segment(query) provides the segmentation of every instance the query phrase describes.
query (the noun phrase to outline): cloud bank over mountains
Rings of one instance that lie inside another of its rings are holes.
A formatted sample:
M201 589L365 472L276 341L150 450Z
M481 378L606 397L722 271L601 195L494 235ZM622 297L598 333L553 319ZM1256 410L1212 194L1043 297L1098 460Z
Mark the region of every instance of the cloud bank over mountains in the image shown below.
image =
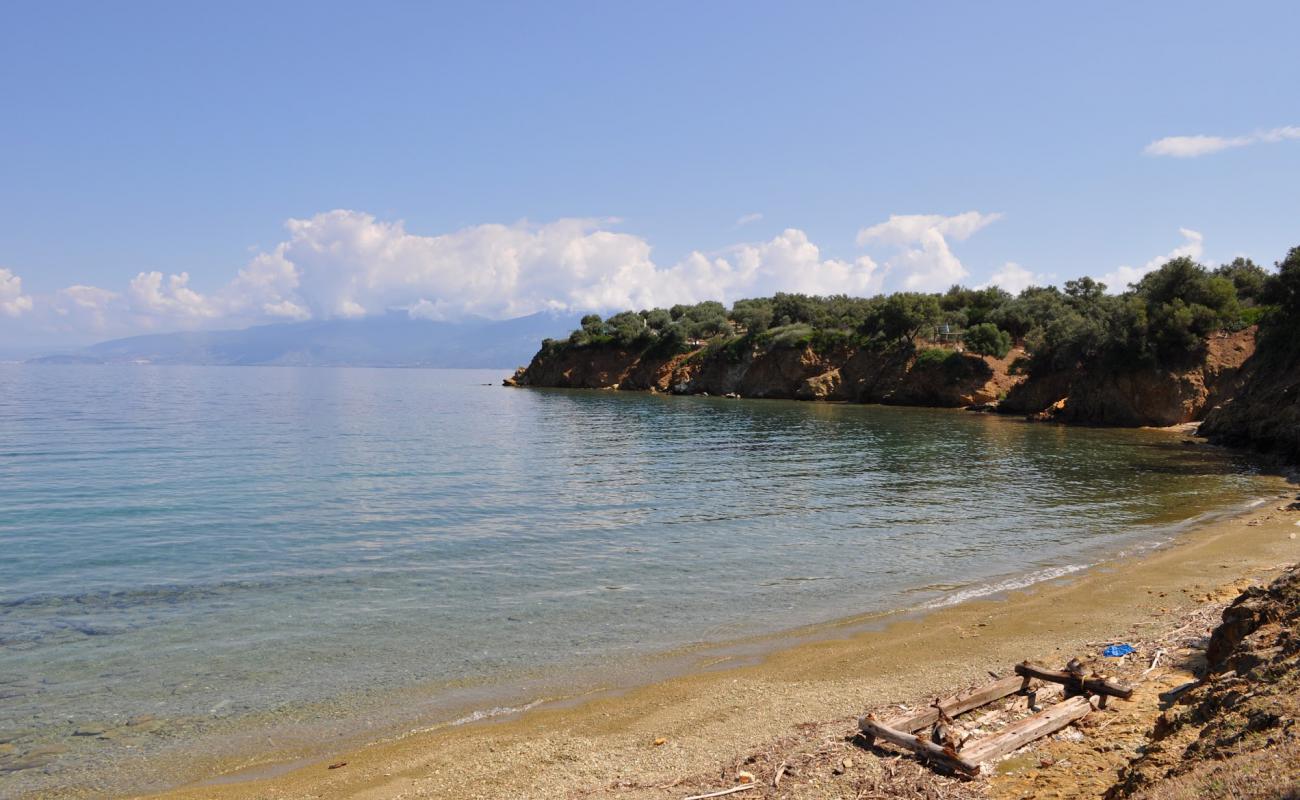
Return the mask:
M940 291L971 276L952 248L998 220L1001 214L972 211L954 215L897 215L859 231L856 242L882 259L863 254L849 260L829 257L799 229L787 228L768 240L740 243L712 253L694 251L670 266L657 264L645 238L618 230L615 219L561 219L546 223L482 224L435 236L411 233L401 221L387 222L360 211L336 210L286 222L287 239L253 257L228 283L209 293L192 289L188 273L140 272L120 290L76 284L45 295L24 293L21 277L13 269L0 269L0 324L20 334L89 339L156 331L233 328L268 322L359 318L401 309L414 318L451 321L472 315L502 320L542 311L567 312L655 307L711 299L726 301L781 292L869 295L888 290ZM989 281L1013 292L1048 278L1008 261ZM1108 283L1117 288L1166 256L1138 269L1123 266ZM1200 234L1183 230L1189 242L1170 254L1200 254Z
M140 272L121 290L77 284L40 297L24 293L20 276L10 269L0 270L0 315L22 320L27 330L106 336L138 332L239 326L269 322L363 317L401 308L416 318L448 320L471 315L500 319L547 311L563 312L653 307L715 299L726 301L778 292L873 294L882 291L886 278L901 287L940 289L968 274L949 247L998 217L994 214L895 217L863 232L863 236L899 250L882 265L865 254L849 260L828 257L801 230L790 228L765 241L740 243L713 253L694 251L671 265L657 265L645 238L617 230L615 219L561 219L545 223L483 224L432 237L411 232L400 221L389 222L359 211L336 210L286 222L287 239L255 256L225 285L206 294L191 287L188 273Z

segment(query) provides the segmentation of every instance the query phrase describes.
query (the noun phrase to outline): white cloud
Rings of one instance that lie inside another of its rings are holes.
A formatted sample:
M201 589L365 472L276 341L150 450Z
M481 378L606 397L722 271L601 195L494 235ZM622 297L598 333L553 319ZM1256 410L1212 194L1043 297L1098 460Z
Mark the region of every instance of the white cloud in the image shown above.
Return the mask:
M1121 266L1098 279L1107 286L1107 291L1113 294L1125 291L1130 284L1138 281L1146 274L1159 268L1172 259L1183 257L1199 260L1203 253L1203 235L1199 232L1186 228L1180 228L1179 233L1184 237L1184 242L1166 254L1152 258L1140 267Z
M0 268L0 314L11 317L17 317L32 310L33 306L32 297L22 294L22 279L8 268Z
M419 308L417 315L443 318L471 314L493 317L512 317L545 309L626 307L652 301L655 273L648 243L636 236L600 229L601 220L566 219L544 224L480 225L437 236L409 234L402 222L384 222L364 213L340 210L288 222L289 238L270 253L259 254L222 296L227 308L245 313L265 313L270 308L306 313L315 318L354 317L399 308Z
M1017 294L1024 289L1030 286L1044 286L1050 282L1049 276L1035 273L1014 262L1008 261L990 277L989 281L978 288L985 288L992 286L997 286L1013 294Z
M143 316L186 319L210 319L220 315L220 309L214 302L188 287L189 275L184 272L167 276L165 283L163 273L156 271L139 273L130 283L127 292L127 300L132 310Z
M1161 138L1148 144L1144 150L1147 155L1183 158L1192 158L1219 152L1223 150L1248 146L1263 143L1275 143L1287 140L1300 139L1300 126L1284 126L1240 136L1227 137L1204 135L1174 136Z
M809 240L803 231L791 228L766 242L737 245L712 257L696 251L659 276L656 293L665 298L661 305L710 299L732 302L743 297L764 296L780 291L814 294L871 294L879 291L883 274L871 258L864 256L854 260L823 259L819 248Z
M73 285L57 291L50 302L50 311L60 319L61 327L102 332L108 327L108 312L121 296L114 292L96 287L84 285Z
M203 292L192 286L187 272L141 271L120 291L80 284L33 298L22 295L19 280L6 270L0 283L0 300L6 313L35 310L24 318L24 330L42 330L67 340L77 336L107 338L145 331L237 327L265 322L356 317L402 310L416 318L451 319L471 315L505 319L544 310L567 311L643 308L710 299L726 302L780 291L864 295L880 292L888 274L897 277L909 289L943 288L967 274L947 243L965 239L999 216L974 212L952 216L897 216L861 232L860 240L897 249L885 266L865 254L848 260L828 257L801 230L790 228L767 240L741 243L712 253L694 251L674 263L658 265L645 238L611 229L615 221L607 219L562 219L546 223L484 224L433 236L411 233L401 221L384 221L359 211L337 210L287 222L285 240L256 254L225 284Z
M216 299L229 313L260 314L279 312L286 317L356 317L402 307L415 318L446 319L471 314L504 319L543 310L639 308L709 299L729 300L775 290L860 293L879 288L875 262L864 257L851 262L824 258L803 232L791 229L764 243L737 245L712 256L697 252L664 269L652 262L650 244L638 236L602 229L602 219L565 219L545 224L481 225L433 237L411 234L401 222L389 223L359 212L336 211L288 222L289 238L269 253L259 254Z
M880 244L894 247L899 251L885 262L885 270L900 287L909 291L936 291L944 289L968 276L969 272L951 250L947 239L962 241L1002 217L999 213L983 214L975 210L952 216L932 215L891 215L887 221L860 230L856 239L859 245Z
M764 216L763 213L755 212L743 215L735 221L733 228L739 228L762 220Z

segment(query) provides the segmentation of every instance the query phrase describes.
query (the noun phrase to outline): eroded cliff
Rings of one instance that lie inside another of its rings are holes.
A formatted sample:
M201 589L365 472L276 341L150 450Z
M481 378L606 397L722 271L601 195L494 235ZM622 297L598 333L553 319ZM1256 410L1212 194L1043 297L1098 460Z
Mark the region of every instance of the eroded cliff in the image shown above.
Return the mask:
M1239 390L1209 411L1199 430L1200 434L1220 443L1237 446L1247 446L1273 454L1288 462L1300 462L1300 354L1263 353L1245 365Z
M944 348L841 349L821 353L813 348L705 347L667 358L610 347L571 347L544 349L506 384L522 386L626 390L946 407L985 406L1003 412L1066 422L1128 426L1165 426L1201 420L1214 407L1233 397L1249 371L1244 369L1254 352L1255 329L1215 334L1180 364L1121 369L1093 365L1026 378L1012 367L1025 353L1017 348L1001 359Z
M1244 368L1255 351L1256 330L1252 327L1241 331L1214 334L1206 339L1203 346L1180 363L1132 368L1117 368L1102 364L1037 376L1012 389L999 409L1008 413L1024 413L1065 422L1122 426L1168 426L1201 420L1213 408L1234 396L1241 386Z
M953 407L994 403L1022 378L1009 374L1009 365L1020 352L998 359L938 348L916 352L903 348L869 350L846 348L822 354L810 347L769 349L757 348L699 349L683 355L660 358L604 346L539 352L530 365L506 381L509 385L572 388L643 390L684 394L736 395L744 397L839 401Z

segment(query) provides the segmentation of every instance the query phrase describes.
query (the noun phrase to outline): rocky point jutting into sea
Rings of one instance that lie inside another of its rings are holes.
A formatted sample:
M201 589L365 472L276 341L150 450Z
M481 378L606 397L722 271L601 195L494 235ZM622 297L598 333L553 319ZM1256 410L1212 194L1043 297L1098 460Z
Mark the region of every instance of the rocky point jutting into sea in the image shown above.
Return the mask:
M885 298L822 298L788 295L738 302L728 313L717 303L616 315L605 321L591 315L567 342L546 341L530 363L504 382L511 386L602 389L960 408L1029 416L1035 419L1095 425L1160 426L1202 422L1201 431L1216 441L1268 451L1293 462L1300 454L1300 348L1294 340L1300 317L1300 250L1296 248L1272 275L1241 259L1212 271L1184 258L1171 261L1121 295L1105 295L1103 286L1086 278L1068 282L1065 291L1030 287L1017 298L995 289L971 290L955 287L943 295L898 294ZM963 323L972 323L967 338L957 331Z
M616 348L579 348L543 353L505 382L515 386L632 390L681 394L733 395L739 397L836 401L976 409L1024 414L1062 421L1131 426L1165 426L1201 420L1207 411L1235 395L1242 385L1242 368L1255 352L1255 328L1215 334L1206 338L1202 349L1178 367L1151 367L1099 374L1089 369L1058 371L1039 378L1011 372L1011 365L1025 353L1019 347L1003 358L945 349L944 359L922 359L914 352L877 352L848 348L821 354L812 348L764 350L756 347L733 361L710 354L705 347L669 357L650 357Z

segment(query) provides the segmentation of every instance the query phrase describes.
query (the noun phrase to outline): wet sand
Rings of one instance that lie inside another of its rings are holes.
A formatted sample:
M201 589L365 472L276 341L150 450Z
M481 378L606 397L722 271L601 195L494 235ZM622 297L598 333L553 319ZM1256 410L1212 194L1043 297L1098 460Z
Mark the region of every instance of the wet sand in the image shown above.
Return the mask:
M681 792L668 787L682 777L710 771L804 723L847 717L871 706L906 701L968 683L1025 658L1056 662L1096 650L1098 641L1119 641L1192 606L1207 593L1241 577L1266 578L1269 572L1300 559L1300 513L1285 509L1296 494L1279 479L1278 497L1243 515L1220 519L1183 534L1175 543L1132 560L1120 560L1004 597L970 601L921 615L899 615L876 630L862 631L862 620L846 620L823 629L823 639L777 650L759 661L728 668L725 664L631 690L555 707L542 706L513 718L411 734L331 756L284 765L283 754L267 753L256 759L214 765L221 777L157 795L169 798L410 798L677 797Z

